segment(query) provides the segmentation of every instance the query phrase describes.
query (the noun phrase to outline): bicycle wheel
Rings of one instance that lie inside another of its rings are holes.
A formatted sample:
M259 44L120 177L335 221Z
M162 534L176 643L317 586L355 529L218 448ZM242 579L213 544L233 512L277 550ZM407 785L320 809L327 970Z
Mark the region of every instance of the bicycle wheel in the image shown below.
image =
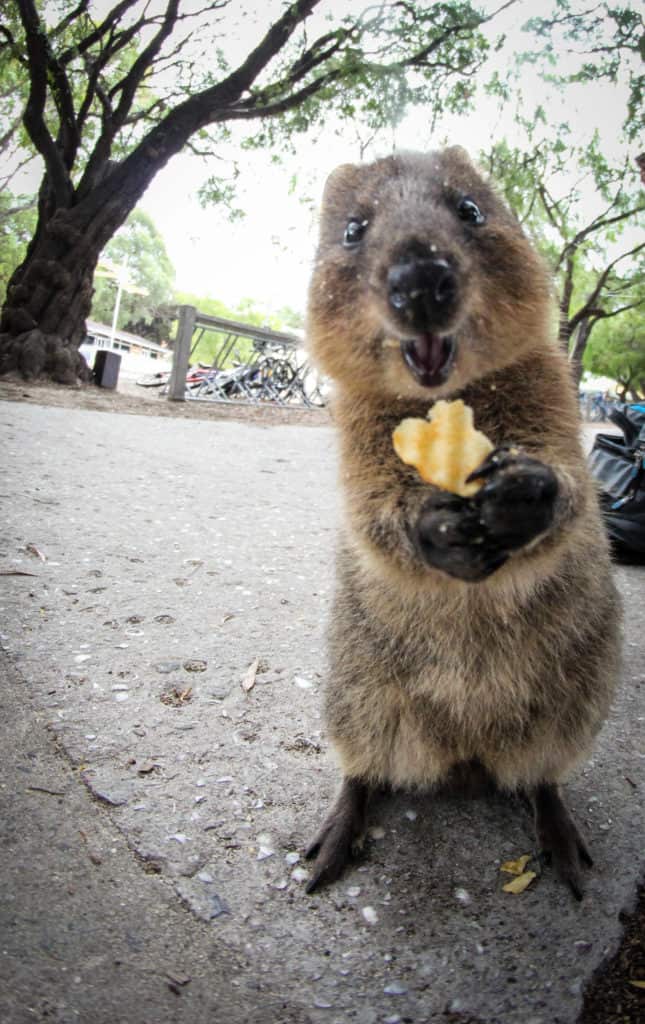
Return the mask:
M143 376L135 381L136 386L145 387L160 387L168 382L169 377L169 373L165 371L161 371L156 373Z

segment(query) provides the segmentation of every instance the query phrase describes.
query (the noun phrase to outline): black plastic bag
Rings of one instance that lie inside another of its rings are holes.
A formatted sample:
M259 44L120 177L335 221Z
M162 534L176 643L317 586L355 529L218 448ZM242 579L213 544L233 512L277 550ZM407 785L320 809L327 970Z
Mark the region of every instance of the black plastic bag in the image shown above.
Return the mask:
M622 435L597 434L589 459L591 471L601 488L601 506L606 527L614 549L622 557L638 556L639 561L645 554L645 403L636 403L632 405L623 405L611 413L611 420L621 428Z

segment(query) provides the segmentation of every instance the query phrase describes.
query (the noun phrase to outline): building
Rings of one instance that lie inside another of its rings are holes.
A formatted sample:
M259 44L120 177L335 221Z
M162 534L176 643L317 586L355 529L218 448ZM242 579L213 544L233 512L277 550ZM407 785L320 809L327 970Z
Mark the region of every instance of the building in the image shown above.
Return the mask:
M100 350L109 350L117 352L121 357L120 376L132 379L164 369L170 370L172 363L172 353L169 348L123 330L115 330L113 339L111 327L89 319L86 321L87 335L80 347L80 352L85 358L89 366L93 368L96 352Z

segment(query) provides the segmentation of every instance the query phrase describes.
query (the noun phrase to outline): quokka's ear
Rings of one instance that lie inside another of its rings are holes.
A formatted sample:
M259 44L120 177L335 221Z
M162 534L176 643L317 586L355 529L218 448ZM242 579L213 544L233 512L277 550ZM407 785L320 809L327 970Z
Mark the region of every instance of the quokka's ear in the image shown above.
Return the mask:
M444 152L447 157L454 160L468 165L473 166L473 162L467 150L460 145L454 145L446 148Z
M323 205L333 201L344 192L353 188L361 171L360 165L346 163L338 166L330 173L326 180L323 192Z

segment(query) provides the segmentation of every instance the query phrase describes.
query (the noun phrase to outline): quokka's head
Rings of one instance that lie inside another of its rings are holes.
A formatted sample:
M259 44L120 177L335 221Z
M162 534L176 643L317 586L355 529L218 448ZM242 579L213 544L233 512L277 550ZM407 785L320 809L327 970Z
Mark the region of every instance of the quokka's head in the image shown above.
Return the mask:
M310 351L321 369L347 389L389 396L435 399L459 390L471 382L522 357L532 346L543 345L554 323L550 276L516 219L459 146L427 154L400 153L366 165L342 165L331 174L325 186L320 223L320 237L309 294L307 335Z

